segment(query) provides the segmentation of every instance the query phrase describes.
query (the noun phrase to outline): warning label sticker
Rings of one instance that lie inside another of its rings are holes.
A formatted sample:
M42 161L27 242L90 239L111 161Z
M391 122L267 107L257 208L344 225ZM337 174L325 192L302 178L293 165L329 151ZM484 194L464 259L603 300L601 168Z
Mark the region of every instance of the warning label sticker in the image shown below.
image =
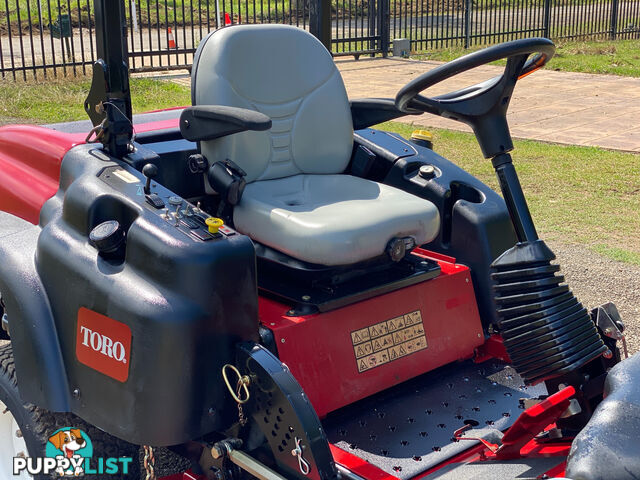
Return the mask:
M413 312L351 332L351 338L359 373L363 372L427 348L428 346L423 326L421 312L418 310Z

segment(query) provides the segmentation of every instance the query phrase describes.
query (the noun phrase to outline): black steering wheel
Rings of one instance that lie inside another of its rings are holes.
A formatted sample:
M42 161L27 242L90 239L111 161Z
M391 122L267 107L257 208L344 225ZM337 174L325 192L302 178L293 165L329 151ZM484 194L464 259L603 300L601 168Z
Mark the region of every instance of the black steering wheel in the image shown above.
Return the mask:
M530 38L503 43L464 56L442 65L421 75L404 86L396 95L395 104L400 111L407 113L416 113L427 112L466 123L474 129L484 155L488 158L510 151L513 147L506 120L506 113L513 89L517 81L527 75L543 67L555 54L555 44L546 38ZM491 79L463 89L434 97L425 97L420 93L432 86L458 74L488 63L507 58L507 64L503 73Z

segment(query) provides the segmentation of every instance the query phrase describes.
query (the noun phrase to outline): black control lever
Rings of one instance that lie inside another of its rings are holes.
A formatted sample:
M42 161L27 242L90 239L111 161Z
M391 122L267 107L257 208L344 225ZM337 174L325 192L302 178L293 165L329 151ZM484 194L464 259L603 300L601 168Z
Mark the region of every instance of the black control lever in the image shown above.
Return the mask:
M144 166L142 170L143 175L146 177L146 182L144 188L144 193L149 196L150 192L151 184L152 179L156 177L158 173L158 169L156 165L149 163Z

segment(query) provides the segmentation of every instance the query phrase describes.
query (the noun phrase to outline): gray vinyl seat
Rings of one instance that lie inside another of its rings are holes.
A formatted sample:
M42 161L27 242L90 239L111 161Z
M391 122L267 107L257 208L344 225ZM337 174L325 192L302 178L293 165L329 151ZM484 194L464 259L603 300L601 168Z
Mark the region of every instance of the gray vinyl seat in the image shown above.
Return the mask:
M345 174L353 150L353 130L350 109L344 84L331 56L320 42L304 30L284 25L243 25L220 29L203 40L196 55L192 73L192 100L194 105L222 105L246 108L262 112L272 119L272 129L262 132L245 132L201 142L202 153L211 162L230 159L247 172L247 185L241 200L234 210L233 219L236 229L257 241L302 261L325 265L348 265L382 255L389 241L395 237L412 237L418 245L430 242L439 232L440 222L438 210L432 203L393 187Z

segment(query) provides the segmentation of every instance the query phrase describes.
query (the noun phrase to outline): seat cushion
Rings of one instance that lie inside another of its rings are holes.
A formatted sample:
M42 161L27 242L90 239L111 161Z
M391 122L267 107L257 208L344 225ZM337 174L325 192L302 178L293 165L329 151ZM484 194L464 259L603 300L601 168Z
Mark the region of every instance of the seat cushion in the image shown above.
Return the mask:
M263 24L233 26L214 31L201 42L195 57L192 73L192 100L194 105L222 105L257 110L272 119L272 128L266 131L249 131L201 142L201 152L210 162L232 160L247 173L246 181L251 182L286 177L299 174L338 174L345 170L350 160L353 147L353 130L349 103L343 81L330 53L315 37L302 29L285 25Z
M236 229L257 241L305 262L326 265L347 265L366 260L383 254L388 243L393 237L413 237L418 245L430 242L438 234L440 223L438 210L432 203L393 187L349 175L307 175L303 174L280 179L259 181L247 185L241 201L234 210L234 221Z

